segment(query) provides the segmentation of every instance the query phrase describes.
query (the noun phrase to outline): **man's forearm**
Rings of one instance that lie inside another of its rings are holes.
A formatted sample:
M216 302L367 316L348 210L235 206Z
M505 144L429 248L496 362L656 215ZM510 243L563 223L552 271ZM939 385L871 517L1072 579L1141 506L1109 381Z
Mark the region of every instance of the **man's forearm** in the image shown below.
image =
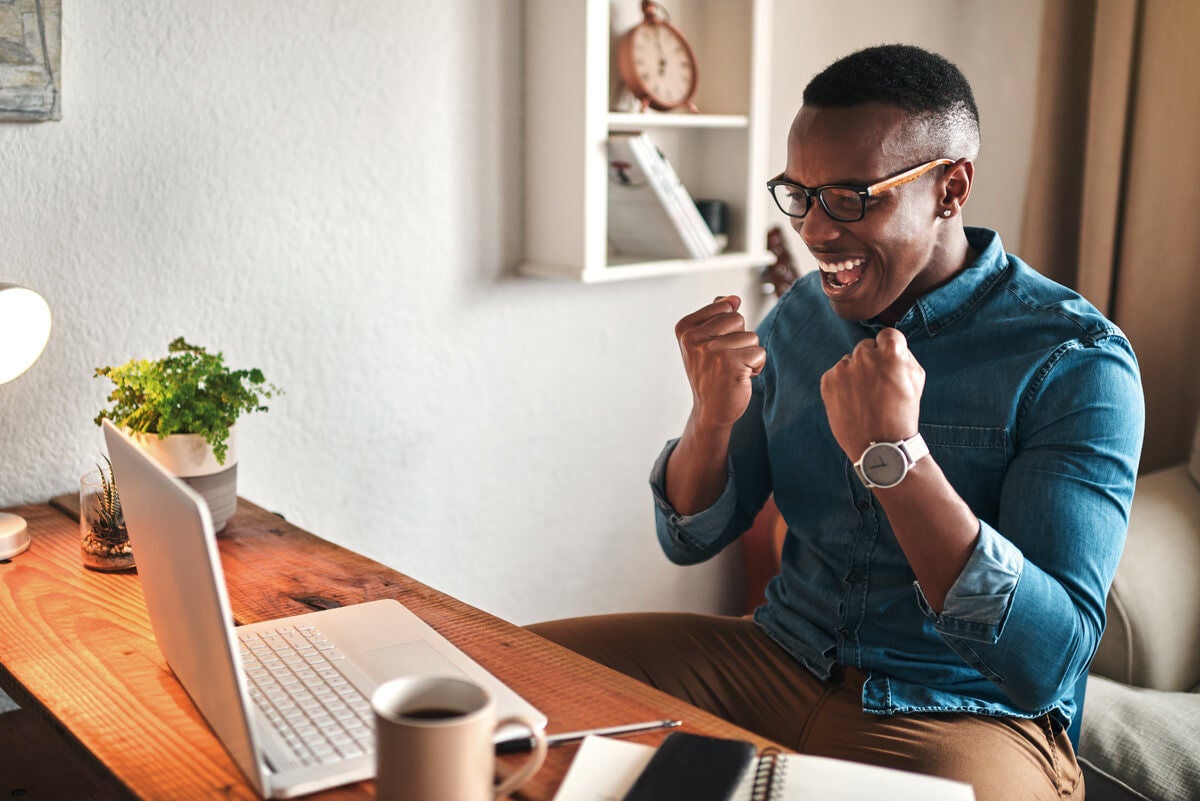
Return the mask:
M948 592L966 565L978 537L979 520L949 483L941 469L931 457L919 461L900 484L890 489L874 489L875 495L883 507L899 544L915 573L928 602L935 611L941 612Z
M690 417L684 431L666 466L666 483L665 490L667 499L680 515L692 515L710 507L721 496L728 479L728 454L731 429L699 431Z

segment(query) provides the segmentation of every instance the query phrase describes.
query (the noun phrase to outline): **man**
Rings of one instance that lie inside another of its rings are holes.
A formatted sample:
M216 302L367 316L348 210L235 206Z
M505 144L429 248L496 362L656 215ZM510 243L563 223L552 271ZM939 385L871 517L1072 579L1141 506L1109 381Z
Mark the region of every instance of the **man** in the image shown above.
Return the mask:
M660 543L672 561L687 564L710 558L745 532L771 492L788 526L781 567L753 621L686 615L613 616L545 624L535 630L796 750L934 774L971 782L979 799L1083 797L1082 780L1065 728L1077 713L1073 695L1103 631L1105 599L1123 544L1141 442L1143 405L1136 361L1124 334L1077 294L1044 278L1004 250L995 231L962 226L979 146L978 114L969 84L952 63L916 47L883 45L845 56L811 81L789 135L786 170L768 186L821 268L798 279L754 333L746 331L736 296L719 298L675 326L695 401L683 435L666 447L652 474Z

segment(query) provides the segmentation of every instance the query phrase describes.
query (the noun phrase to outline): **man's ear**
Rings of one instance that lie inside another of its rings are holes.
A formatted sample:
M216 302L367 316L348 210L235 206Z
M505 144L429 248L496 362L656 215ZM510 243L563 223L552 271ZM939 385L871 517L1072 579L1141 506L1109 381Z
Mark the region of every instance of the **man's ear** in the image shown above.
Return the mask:
M973 182L974 166L972 159L962 158L951 165L943 176L943 195L941 199L941 212L943 216L950 217L960 213L969 196Z

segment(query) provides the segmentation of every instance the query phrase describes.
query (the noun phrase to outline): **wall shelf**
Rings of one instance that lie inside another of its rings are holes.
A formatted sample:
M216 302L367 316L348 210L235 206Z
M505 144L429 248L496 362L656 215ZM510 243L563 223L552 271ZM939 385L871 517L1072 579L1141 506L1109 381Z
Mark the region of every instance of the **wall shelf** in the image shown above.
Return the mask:
M546 265L527 261L522 264L522 272L527 275L545 278L570 279L586 283L598 283L726 270L759 268L775 260L774 255L769 252L726 252L713 257L704 259L676 259L641 261L619 256L610 258L603 270L581 268L575 273L568 272L563 265Z
M620 130L634 130L664 128L748 128L750 119L744 115L694 114L686 113L656 113L651 111L644 113L612 112L608 114L608 127L609 131Z
M619 80L611 55L617 38L641 19L640 0L528 0L526 45L525 255L519 270L526 275L595 283L720 270L759 268L775 261L766 247L767 177L766 139L771 0L663 0L674 24L686 34L697 55L699 81L695 102L704 113L656 112L634 113L611 110ZM650 260L612 252L607 239L607 138L611 131L647 130L670 161L694 199L715 198L729 203L731 222L729 250L709 259Z

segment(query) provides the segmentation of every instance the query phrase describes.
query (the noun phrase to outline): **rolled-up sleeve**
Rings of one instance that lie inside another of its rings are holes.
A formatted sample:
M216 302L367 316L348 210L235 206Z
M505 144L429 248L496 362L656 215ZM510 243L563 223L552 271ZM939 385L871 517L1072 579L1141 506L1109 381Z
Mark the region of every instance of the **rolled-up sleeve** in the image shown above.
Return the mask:
M657 536L664 552L671 561L680 564L694 564L711 557L726 545L729 524L734 515L737 502L737 491L732 465L728 467L727 480L720 497L708 508L692 515L681 515L667 499L665 487L666 465L678 442L678 438L669 441L655 462L651 472L650 481L655 507Z
M1012 601L1024 564L1024 557L1019 549L986 523L980 520L980 528L975 547L964 568L946 596L942 612L938 614L928 602L919 583L914 582L920 607L925 615L934 621L936 629L942 634L981 642L994 643L999 640L1012 605Z

